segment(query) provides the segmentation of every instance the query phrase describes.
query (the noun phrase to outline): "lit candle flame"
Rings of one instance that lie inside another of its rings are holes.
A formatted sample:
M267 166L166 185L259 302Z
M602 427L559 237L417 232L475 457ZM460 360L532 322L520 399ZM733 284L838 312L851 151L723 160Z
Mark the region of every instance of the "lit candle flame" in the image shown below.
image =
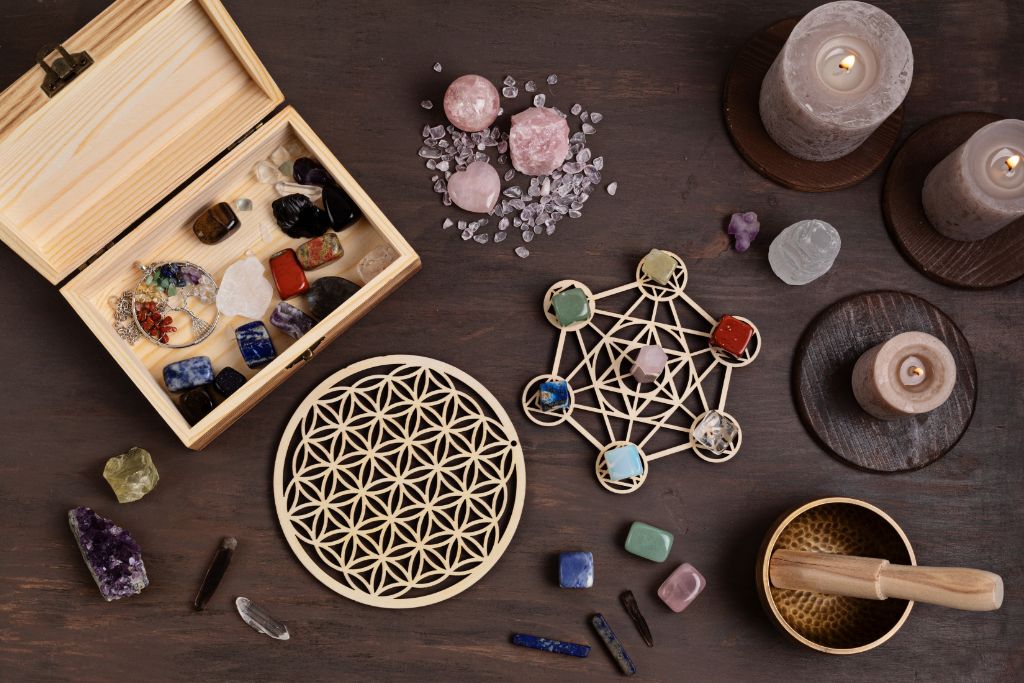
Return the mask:
M1005 164L1007 168L1007 174L1012 174L1017 166L1021 160L1021 155L1015 154L1005 159Z
M844 72L849 72L853 67L856 61L856 56L852 54L849 54L839 62L839 66Z

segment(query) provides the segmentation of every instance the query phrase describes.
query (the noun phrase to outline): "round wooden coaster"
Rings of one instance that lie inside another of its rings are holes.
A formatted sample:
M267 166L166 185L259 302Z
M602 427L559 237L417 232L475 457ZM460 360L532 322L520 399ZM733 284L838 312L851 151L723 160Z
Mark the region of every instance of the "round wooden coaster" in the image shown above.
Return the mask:
M780 21L759 32L746 42L733 62L727 75L723 95L723 110L728 131L739 153L759 173L788 188L809 192L827 192L855 185L873 173L882 163L897 141L903 118L902 105L858 148L845 157L827 162L809 161L792 156L775 143L764 128L759 113L759 94L764 77L799 19L789 18Z
M953 240L938 232L929 222L923 208L921 197L925 179L934 166L964 142L978 129L1003 117L988 113L973 112L948 115L929 122L913 133L898 151L887 173L883 191L883 213L892 238L909 262L928 277L947 285L969 288L990 288L1005 285L1024 276L1024 218L1017 220L986 239L970 242Z
M525 467L522 449L508 415L490 392L472 377L445 363L424 357L395 355L365 360L331 375L306 398L289 421L277 452L273 485L278 518L287 541L303 565L325 586L353 600L376 607L405 608L434 604L464 591L485 575L505 551L519 523L525 496Z
M922 298L902 292L883 291L856 295L837 302L820 314L808 327L797 346L794 362L793 384L797 408L806 427L829 451L847 463L860 468L883 472L909 471L929 465L951 449L965 432L972 418L976 400L977 373L971 348L956 324L939 309ZM852 394L851 377L855 361L868 349L896 335L908 331L923 331L936 337L947 345L956 363L957 381L951 396L942 406L927 414L890 421L878 420L862 410Z

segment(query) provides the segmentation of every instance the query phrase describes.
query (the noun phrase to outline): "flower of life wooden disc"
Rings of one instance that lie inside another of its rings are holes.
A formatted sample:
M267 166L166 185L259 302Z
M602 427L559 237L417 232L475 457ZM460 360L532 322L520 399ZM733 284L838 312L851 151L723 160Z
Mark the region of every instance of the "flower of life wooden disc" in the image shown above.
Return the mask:
M293 414L280 443L274 470L274 493L279 521L287 541L303 565L320 581L340 595L376 607L407 608L434 604L462 592L484 576L506 549L519 522L525 495L525 465L520 443L508 415L489 391L472 377L445 363L417 356L387 356L361 361L332 375L313 391Z

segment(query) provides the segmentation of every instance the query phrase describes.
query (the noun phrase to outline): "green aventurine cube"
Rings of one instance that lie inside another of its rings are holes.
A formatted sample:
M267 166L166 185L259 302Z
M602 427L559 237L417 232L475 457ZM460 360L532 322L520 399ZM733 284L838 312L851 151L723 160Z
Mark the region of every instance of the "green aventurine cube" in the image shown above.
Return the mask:
M641 268L642 272L650 278L662 285L666 285L677 265L675 259L666 252L653 248L643 260Z
M588 320L590 316L590 311L588 299L585 293L578 286L558 293L552 297L552 305L556 317L562 326L568 326L574 323Z
M629 530L625 544L625 548L628 552L655 562L662 562L667 559L674 541L674 536L669 532L641 522L634 522Z

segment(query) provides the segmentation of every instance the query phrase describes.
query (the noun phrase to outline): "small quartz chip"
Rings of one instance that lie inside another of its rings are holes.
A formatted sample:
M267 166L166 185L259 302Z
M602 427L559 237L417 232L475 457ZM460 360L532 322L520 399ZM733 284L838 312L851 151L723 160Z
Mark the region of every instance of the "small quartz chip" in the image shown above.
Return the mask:
M431 110L434 106L431 100L428 99L421 101L420 106L425 110Z
M104 479L109 483L115 494L119 503L133 502L139 500L155 488L159 480L159 474L149 452L139 447L134 447L125 453L109 458L105 465L103 472Z
M442 66L439 62L436 62L432 67L434 71L438 73L442 72L443 67Z
M258 632L279 640L288 640L290 636L287 626L279 622L257 605L247 598L239 596L236 600L236 608L242 619L251 627Z

